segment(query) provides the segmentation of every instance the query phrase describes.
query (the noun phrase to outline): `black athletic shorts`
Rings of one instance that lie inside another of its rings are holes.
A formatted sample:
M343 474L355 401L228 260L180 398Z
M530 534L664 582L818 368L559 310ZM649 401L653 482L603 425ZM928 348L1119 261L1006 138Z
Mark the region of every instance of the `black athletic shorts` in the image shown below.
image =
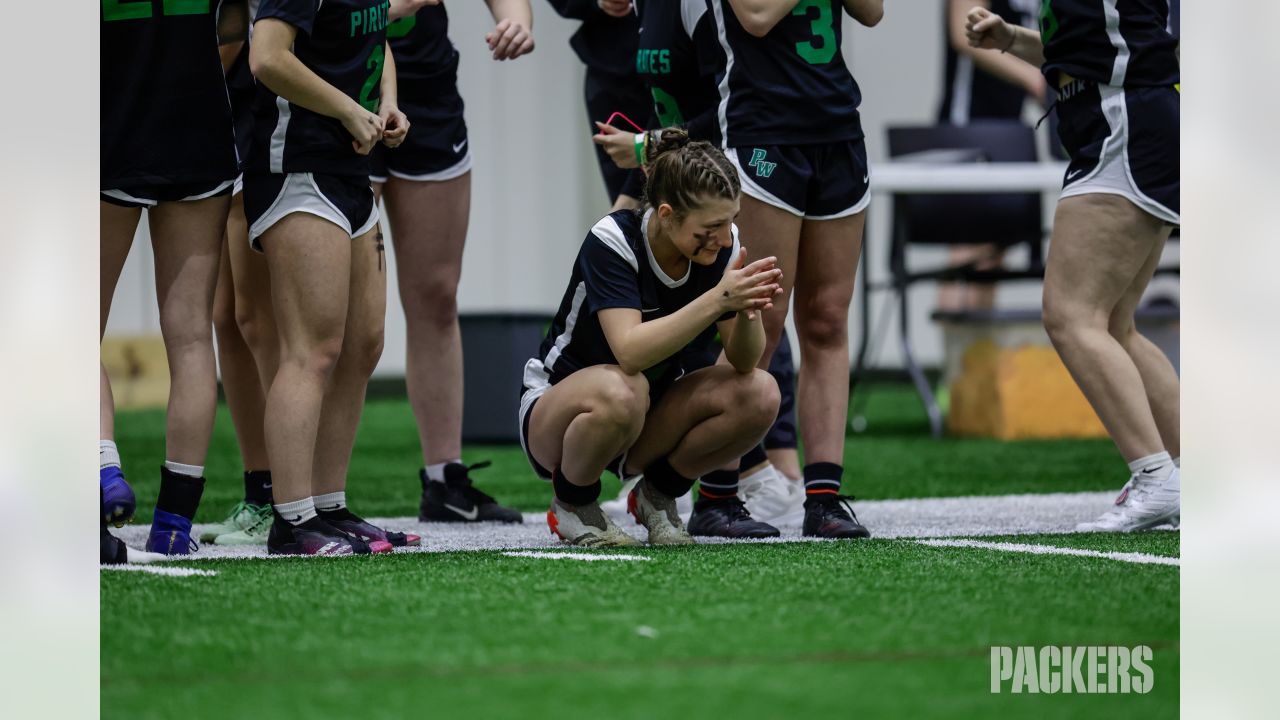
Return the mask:
M410 122L409 132L401 146L391 149L379 144L371 151L371 181L384 182L388 176L417 181L443 181L458 177L471 170L472 158L463 111L465 107L454 83L440 83L434 92L423 92L399 98L399 106Z
M1099 193L1123 196L1148 213L1172 225L1180 224L1180 93L1175 87L1119 87L1074 80L1058 91L1059 138L1070 155L1070 163L1064 179L1062 197Z
M113 189L100 191L100 200L123 207L153 207L161 202L190 202L230 194L234 183L231 179L214 183L188 183L137 187L126 189Z
M251 246L258 251L263 250L258 239L265 231L291 213L298 212L309 213L328 220L341 228L353 238L361 236L377 224L379 216L372 189L367 177L313 173L264 174L246 173L244 177L244 205Z
M844 217L863 211L870 202L869 173L864 141L858 140L807 145L747 146L729 149L726 154L738 171L744 193L756 199L807 219L823 220Z

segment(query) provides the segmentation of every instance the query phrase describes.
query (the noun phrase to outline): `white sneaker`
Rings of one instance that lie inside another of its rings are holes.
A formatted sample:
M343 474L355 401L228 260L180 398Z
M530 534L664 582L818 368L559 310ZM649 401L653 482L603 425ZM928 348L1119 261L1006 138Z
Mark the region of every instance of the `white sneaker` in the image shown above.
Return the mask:
M628 547L639 546L641 542L619 529L597 503L576 507L568 506L553 498L546 518L551 532L568 544L586 547Z
M651 484L642 480L635 487L629 496L628 509L637 522L649 530L649 544L654 545L688 545L695 544L693 538L686 530L678 513L676 500L652 488Z
M755 472L739 479L739 496L743 501L752 517L763 522L770 522L795 513L802 509L804 498L803 484L788 478L776 470L770 463Z
M1180 470L1175 467L1165 479L1139 472L1134 474L1116 499L1115 505L1096 520L1078 524L1075 529L1080 532L1135 532L1170 523L1177 525L1180 521Z

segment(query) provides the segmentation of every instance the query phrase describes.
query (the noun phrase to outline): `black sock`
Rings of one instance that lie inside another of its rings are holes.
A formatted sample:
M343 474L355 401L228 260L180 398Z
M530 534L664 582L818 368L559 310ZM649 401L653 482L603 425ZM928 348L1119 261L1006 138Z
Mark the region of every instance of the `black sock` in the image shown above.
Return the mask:
M652 462L644 470L644 476L651 486L660 492L673 498L677 498L687 494L696 480L684 477L672 468L666 456Z
M272 503L272 487L270 470L258 470L256 471L245 471L244 476L244 502L261 507Z
M161 471L161 483L155 509L181 516L193 521L201 499L205 481L203 477L198 478L175 473L162 466Z
M558 466L553 472L552 480L554 493L557 499L567 505L576 507L590 504L596 501L601 493L601 483L598 478L593 484L584 486L576 485L568 481L563 475Z
M834 463L824 463L805 464L803 471L806 496L821 493L828 493L837 494L840 490L843 467Z
M741 457L740 468L743 470L754 468L768 461L768 456L763 444L758 444Z
M736 497L738 489L739 475L739 470L716 470L701 476L699 484L699 500L723 500Z

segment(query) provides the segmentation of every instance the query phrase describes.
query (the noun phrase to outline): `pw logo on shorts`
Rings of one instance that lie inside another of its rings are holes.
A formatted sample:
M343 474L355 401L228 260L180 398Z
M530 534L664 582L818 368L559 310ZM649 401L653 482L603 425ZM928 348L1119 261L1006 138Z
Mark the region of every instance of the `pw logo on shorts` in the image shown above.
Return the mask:
M748 165L755 168L755 172L758 177L769 178L776 168L777 163L763 161L767 154L764 149L753 149L752 157Z

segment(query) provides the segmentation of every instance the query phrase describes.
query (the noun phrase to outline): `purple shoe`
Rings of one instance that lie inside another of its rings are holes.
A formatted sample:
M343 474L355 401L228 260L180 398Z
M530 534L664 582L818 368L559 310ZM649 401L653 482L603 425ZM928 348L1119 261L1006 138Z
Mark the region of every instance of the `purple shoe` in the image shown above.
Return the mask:
M153 521L145 548L147 551L170 555L188 555L198 549L198 545L191 537L192 521L182 516L157 509L154 513Z
M102 522L120 527L130 522L133 518L136 507L135 495L126 480L120 467L113 465L100 468L100 497L102 509Z

